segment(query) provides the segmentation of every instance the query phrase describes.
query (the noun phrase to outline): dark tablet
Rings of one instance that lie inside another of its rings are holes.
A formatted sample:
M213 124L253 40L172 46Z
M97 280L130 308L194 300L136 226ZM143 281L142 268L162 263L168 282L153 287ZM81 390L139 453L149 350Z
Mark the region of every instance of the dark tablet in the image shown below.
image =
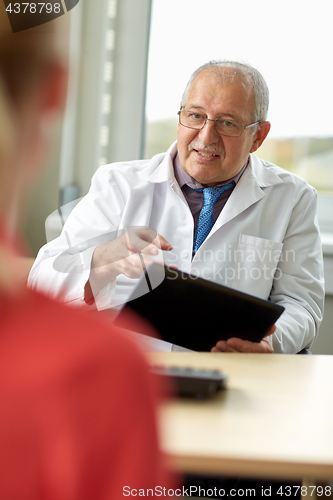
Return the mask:
M147 269L140 279L132 294L120 313L116 322L122 321L122 316L128 308L133 310L141 315L151 322L165 341L197 351L210 351L218 340L225 340L231 337L237 337L255 342L260 342L283 312L284 307L233 289L172 268L153 263ZM138 328L138 333L146 333Z

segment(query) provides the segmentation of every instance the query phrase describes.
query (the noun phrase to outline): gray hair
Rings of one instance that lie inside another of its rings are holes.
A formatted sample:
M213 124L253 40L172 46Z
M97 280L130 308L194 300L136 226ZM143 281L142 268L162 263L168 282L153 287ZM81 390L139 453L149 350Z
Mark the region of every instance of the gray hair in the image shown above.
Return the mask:
M204 70L209 69L220 77L225 76L221 70L224 68L229 68L234 71L229 72L227 80L232 81L240 77L244 79L245 83L252 83L254 92L255 102L255 106L252 117L253 122L260 121L265 121L267 118L269 102L269 90L266 82L260 72L248 64L235 61L223 60L219 60L206 63L193 72L188 82L182 97L182 106L185 107L189 93L196 77Z

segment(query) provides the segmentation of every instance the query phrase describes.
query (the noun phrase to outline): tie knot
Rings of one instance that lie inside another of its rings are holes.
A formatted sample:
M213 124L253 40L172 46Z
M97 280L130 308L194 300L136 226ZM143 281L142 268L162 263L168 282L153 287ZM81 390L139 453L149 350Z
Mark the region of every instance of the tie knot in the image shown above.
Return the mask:
M204 202L205 205L211 204L215 204L215 203L221 194L227 190L230 189L235 186L235 181L233 181L229 183L222 186L216 186L205 188L203 188Z

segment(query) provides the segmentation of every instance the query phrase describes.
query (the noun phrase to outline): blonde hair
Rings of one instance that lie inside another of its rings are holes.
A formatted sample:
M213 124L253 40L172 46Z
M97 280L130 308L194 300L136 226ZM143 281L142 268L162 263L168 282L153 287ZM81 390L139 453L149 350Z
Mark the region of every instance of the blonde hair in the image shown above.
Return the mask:
M38 27L13 34L3 1L0 3L0 179L1 197L8 196L15 197L15 192L11 193L6 192L7 186L13 186L13 192L17 175L12 152L20 148L20 144L15 144L15 120L18 120L21 103L29 97L29 92L34 84L36 76L53 64L60 55L56 40L57 20ZM16 265L13 259L12 238L13 229L9 216L2 205L0 232L0 289L9 292L15 288L15 277Z

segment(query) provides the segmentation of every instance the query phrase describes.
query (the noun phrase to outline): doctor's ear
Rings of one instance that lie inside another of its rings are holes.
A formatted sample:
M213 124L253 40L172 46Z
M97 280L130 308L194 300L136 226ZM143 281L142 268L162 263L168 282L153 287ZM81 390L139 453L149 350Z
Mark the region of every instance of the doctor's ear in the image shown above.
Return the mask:
M271 126L270 122L266 121L259 123L259 128L255 134L254 135L253 143L251 148L250 153L254 152L259 148L266 138L270 130Z

